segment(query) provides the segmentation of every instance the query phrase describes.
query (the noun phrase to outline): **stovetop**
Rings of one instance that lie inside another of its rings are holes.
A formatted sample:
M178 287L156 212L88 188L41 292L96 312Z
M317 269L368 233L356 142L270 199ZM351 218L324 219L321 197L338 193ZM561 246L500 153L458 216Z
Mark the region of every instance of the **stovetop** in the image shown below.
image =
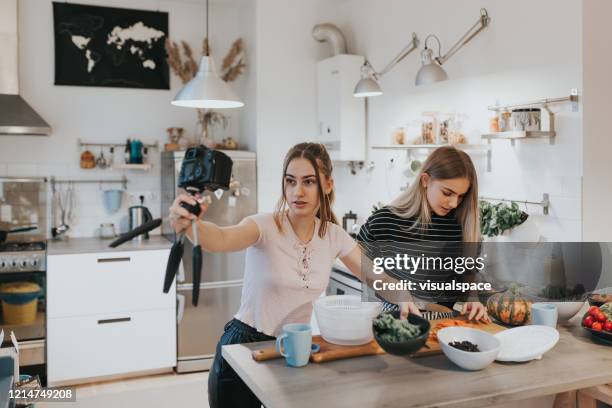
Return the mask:
M5 252L14 252L35 251L46 251L46 242L6 242L1 244L0 245L0 253Z
M46 242L42 241L22 242L13 241L0 244L0 273L31 272L44 272L46 269Z

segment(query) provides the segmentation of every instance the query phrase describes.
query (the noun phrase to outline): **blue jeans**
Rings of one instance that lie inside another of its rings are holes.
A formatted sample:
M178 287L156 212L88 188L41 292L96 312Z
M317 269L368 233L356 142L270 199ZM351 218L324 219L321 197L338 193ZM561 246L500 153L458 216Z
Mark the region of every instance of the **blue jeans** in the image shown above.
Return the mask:
M258 342L262 341L275 340L275 338L259 332L254 328L236 319L233 319L224 326L224 333L217 345L214 360L209 374L208 383L208 390L209 404L211 408L228 408L232 407L245 408L261 408L261 403L255 395L223 358L221 352L221 347L225 345Z

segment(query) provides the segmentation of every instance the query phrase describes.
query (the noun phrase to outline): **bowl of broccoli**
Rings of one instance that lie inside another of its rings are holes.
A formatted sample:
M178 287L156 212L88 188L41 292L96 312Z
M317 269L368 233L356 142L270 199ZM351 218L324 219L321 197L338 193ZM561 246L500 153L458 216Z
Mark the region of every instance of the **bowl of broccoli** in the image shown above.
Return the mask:
M374 337L377 342L387 353L402 356L413 354L425 345L429 335L430 325L429 321L419 316L410 314L407 320L400 320L400 311L384 312L378 315L373 321L373 331Z

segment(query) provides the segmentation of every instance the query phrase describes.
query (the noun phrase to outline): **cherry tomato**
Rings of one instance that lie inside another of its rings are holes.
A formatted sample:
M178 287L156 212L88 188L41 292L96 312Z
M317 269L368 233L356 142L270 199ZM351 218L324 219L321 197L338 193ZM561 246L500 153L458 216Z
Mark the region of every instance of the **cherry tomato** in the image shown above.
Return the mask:
M583 321L583 325L586 327L591 328L595 320L594 320L593 316L587 316Z
M600 311L599 307L595 306L591 306L588 312L590 316L596 317L597 315Z
M596 319L598 322L605 323L607 319L607 317L603 312L599 312L596 317Z
M602 324L599 322L594 322L592 325L591 329L598 332L602 331Z
M610 332L612 332L612 321L610 320L608 320L604 325L604 330Z

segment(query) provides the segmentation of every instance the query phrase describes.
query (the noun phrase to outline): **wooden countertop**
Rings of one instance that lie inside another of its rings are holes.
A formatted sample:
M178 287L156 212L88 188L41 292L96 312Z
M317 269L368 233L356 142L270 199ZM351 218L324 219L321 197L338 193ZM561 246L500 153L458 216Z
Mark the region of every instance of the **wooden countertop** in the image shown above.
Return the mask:
M160 235L150 235L150 239L139 241L135 239L125 243L115 248L109 248L109 244L114 240L110 239L104 239L87 237L79 238L71 238L59 241L48 240L47 253L49 255L82 254L87 253L115 252L148 250L169 249L173 244L164 237Z
M589 334L579 327L581 317L577 316L569 326L557 326L561 336L558 344L541 359L525 363L495 363L481 371L471 372L460 369L443 355L414 359L385 355L363 357L319 364L311 364L302 368L293 368L286 366L284 359L258 363L251 358L251 350L273 342L224 346L221 354L253 391L267 408L286 407L477 407L548 395L612 382L612 346L593 342Z

